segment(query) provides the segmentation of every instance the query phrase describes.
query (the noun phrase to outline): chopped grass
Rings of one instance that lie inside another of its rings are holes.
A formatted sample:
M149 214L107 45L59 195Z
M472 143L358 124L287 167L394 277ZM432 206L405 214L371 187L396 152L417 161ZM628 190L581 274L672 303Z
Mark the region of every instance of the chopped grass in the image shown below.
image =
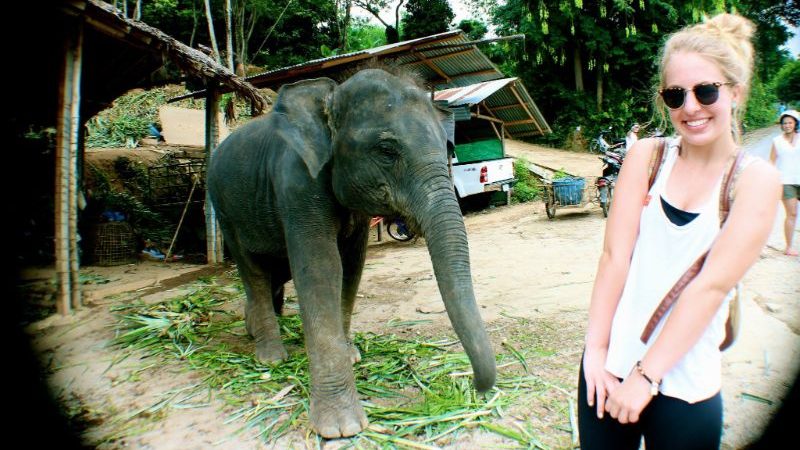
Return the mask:
M545 448L529 424L520 425L507 417L507 411L536 399L541 400L550 413L555 412L567 434L571 433L569 400L571 395L567 390L532 373L528 358L554 354L554 350L533 345L515 346L505 340L497 357L499 372L495 388L487 394L477 393L472 386L471 369L467 355L453 347L457 342L450 335L438 339L402 338L393 334L355 333L354 342L361 352L363 360L354 366L357 391L365 398L363 402L371 427L348 441L351 448L436 448L457 439L460 434L478 429L490 432L515 445L530 448ZM278 365L270 366L255 361L243 319L236 308L243 299L242 288L217 285L213 278L198 281L190 294L149 305L137 300L114 308L118 318L114 345L131 350L143 350L146 356L185 365L202 376L199 383L165 395L157 404L143 410L151 414L166 407L188 408L206 404L213 392L233 408L226 422L241 424L239 432L256 432L266 443L272 443L289 432L308 429L308 360L304 351L302 325L298 314L280 317L279 322L289 359ZM394 322L390 325L423 325L429 321Z

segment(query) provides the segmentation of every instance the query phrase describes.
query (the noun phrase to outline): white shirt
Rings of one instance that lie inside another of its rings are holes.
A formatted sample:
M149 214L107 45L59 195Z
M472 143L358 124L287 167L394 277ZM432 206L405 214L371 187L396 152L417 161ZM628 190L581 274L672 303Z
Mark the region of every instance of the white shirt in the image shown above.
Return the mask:
M681 227L672 223L663 210L660 197L671 203L665 193L665 186L678 154L675 140L670 142L665 162L651 190L649 204L643 208L640 219L640 232L635 245L627 279L613 319L606 365L606 370L620 378L626 378L633 368L660 334L671 310L664 315L646 344L641 342L640 337L652 314L668 291L701 254L708 250L719 231L719 198L723 173L700 210L694 211L700 215ZM730 292L699 340L662 379L660 393L692 403L707 399L719 392L721 385L721 353L718 347L725 337L725 326L729 310Z
M626 139L626 143L625 147L628 151L632 146L638 139L638 138L637 134L633 132L629 132L626 136L625 141Z
M775 162L777 169L780 171L782 184L787 185L800 185L800 135L796 134L794 136L793 143L788 142L782 135L776 136L773 140L773 146L777 156Z

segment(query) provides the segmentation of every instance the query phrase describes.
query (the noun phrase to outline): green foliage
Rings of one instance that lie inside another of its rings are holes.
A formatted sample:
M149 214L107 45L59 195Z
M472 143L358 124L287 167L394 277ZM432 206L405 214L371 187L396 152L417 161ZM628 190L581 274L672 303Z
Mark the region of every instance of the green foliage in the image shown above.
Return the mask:
M774 105L777 103L775 95L769 90L765 88L759 78L755 76L751 84L751 89L747 104L747 107L743 121L746 127L752 129L771 125L775 123L777 112Z
M771 86L771 90L779 100L788 103L800 103L800 60L794 60L786 63L778 72L772 81Z
M570 177L564 170L563 166L555 172L552 178L554 180L556 180Z
M457 28L465 32L469 40L479 40L483 38L487 33L488 29L487 25L479 20L473 19L463 19L457 26Z
M381 46L386 44L386 37L384 28L367 23L365 19L354 20L348 32L348 52L352 52L365 49Z
M785 52L777 49L788 37L786 27L778 18L790 15L788 9L776 6L776 2L767 0L721 2L715 1L671 2L662 0L599 2L584 0L544 0L533 2L525 0L508 0L502 4L479 0L470 0L472 4L490 12L497 35L526 34L525 44L511 43L493 46L486 53L507 75L520 76L555 133L533 141L552 146L564 146L578 124L586 137L595 137L600 129L613 126L620 138L631 122L647 123L654 120L652 100L657 77L657 60L660 48L666 36L684 26L702 20L704 14L710 15L734 8L755 22L758 30L755 41L757 75L768 83L786 58ZM756 121L757 112L770 106L768 96L757 96L749 105L753 112L753 127Z
M91 197L92 209L99 214L105 211L116 211L124 213L128 222L132 225L141 241L148 240L158 243L169 242L171 238L171 234L168 223L161 214L152 210L141 200L148 184L148 173L145 167L140 163L136 163L125 157L119 157L114 162L115 170L119 175L122 186L116 186L112 183L107 174L91 164L87 167L91 170L93 182Z
M450 29L450 24L455 16L447 0L409 0L406 4L406 15L401 19L402 40L408 40L444 32Z
M168 97L165 88L159 88L146 91L134 90L117 99L111 108L104 110L87 122L88 135L86 141L87 147L112 147L133 146L139 139L150 135L149 124L158 122L158 107L166 103Z
M513 187L511 198L513 203L522 203L535 200L541 195L542 188L537 179L533 176L528 168L528 162L524 159L515 159L513 163L514 175L516 181Z
M309 426L307 420L297 420L309 410L309 360L303 349L303 327L298 313L279 317L282 339L289 352L288 360L276 365L261 364L252 356L252 344L247 342L244 320L236 311L243 290L240 282L226 287L211 281L195 283L190 293L154 304L137 301L121 303L112 310L118 318L113 346L130 351L137 348L158 364L180 365L197 373L202 381L156 406L184 405L201 392L207 395L209 390L232 406L228 423L239 423L243 429L257 429L267 445L273 444L287 432ZM352 439L354 448L430 448L423 443L445 439L462 428L484 425L490 431L508 437L509 431L497 423L500 411L541 396L555 387L537 375L528 374L529 360L549 358L554 352L538 342L503 343L504 351L497 353L497 367L519 366L523 369L498 371L497 391L485 397L475 391L468 376L470 365L467 354L452 349L453 337L405 339L392 334L356 333L352 342L360 351L363 360L353 366L357 391L370 400L363 403L373 426ZM408 328L419 323L390 321L389 326ZM295 310L299 307L290 299L286 306Z

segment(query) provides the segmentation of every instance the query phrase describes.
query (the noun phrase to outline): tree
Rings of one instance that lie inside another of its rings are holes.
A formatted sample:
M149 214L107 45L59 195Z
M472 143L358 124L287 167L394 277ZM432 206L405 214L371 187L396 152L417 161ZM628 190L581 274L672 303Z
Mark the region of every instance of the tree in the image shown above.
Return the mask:
M220 53L217 44L216 36L214 28L213 19L211 9L210 0L204 0L205 12L208 25L209 38L212 48L213 53L212 57L220 64Z
M789 103L800 103L800 60L793 60L782 67L774 78L772 84L772 89L779 100Z
M225 0L225 14L226 36L226 61L228 69L232 72L235 70L234 65L233 37L232 28L232 7L231 0Z
M381 22L385 28L386 40L388 44L399 42L399 37L398 26L400 25L399 16L399 11L406 0L400 0L395 8L395 16L394 25L387 23L380 15L381 11L389 7L391 1L387 0L353 0L353 4L363 9L371 14Z
M463 19L457 26L457 28L463 30L470 40L479 40L483 38L486 34L488 32L488 28L486 24L478 20L472 19Z
M450 25L455 15L450 6L448 0L408 0L406 7L406 14L402 20L402 32L403 40L408 40L431 35L447 31L450 29Z

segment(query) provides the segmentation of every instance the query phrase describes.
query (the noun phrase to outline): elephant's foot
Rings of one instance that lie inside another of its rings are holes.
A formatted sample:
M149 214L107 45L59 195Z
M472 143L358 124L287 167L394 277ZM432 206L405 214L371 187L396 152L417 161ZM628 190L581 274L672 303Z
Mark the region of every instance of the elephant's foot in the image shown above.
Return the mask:
M282 362L288 358L288 354L280 340L264 340L256 342L256 351L255 353L257 361L261 363L270 365Z
M310 418L312 426L317 433L324 438L330 439L353 436L367 427L368 423L367 417L356 393L354 388L349 388L344 393L322 397L314 394L315 391L312 386L312 391L310 407Z

